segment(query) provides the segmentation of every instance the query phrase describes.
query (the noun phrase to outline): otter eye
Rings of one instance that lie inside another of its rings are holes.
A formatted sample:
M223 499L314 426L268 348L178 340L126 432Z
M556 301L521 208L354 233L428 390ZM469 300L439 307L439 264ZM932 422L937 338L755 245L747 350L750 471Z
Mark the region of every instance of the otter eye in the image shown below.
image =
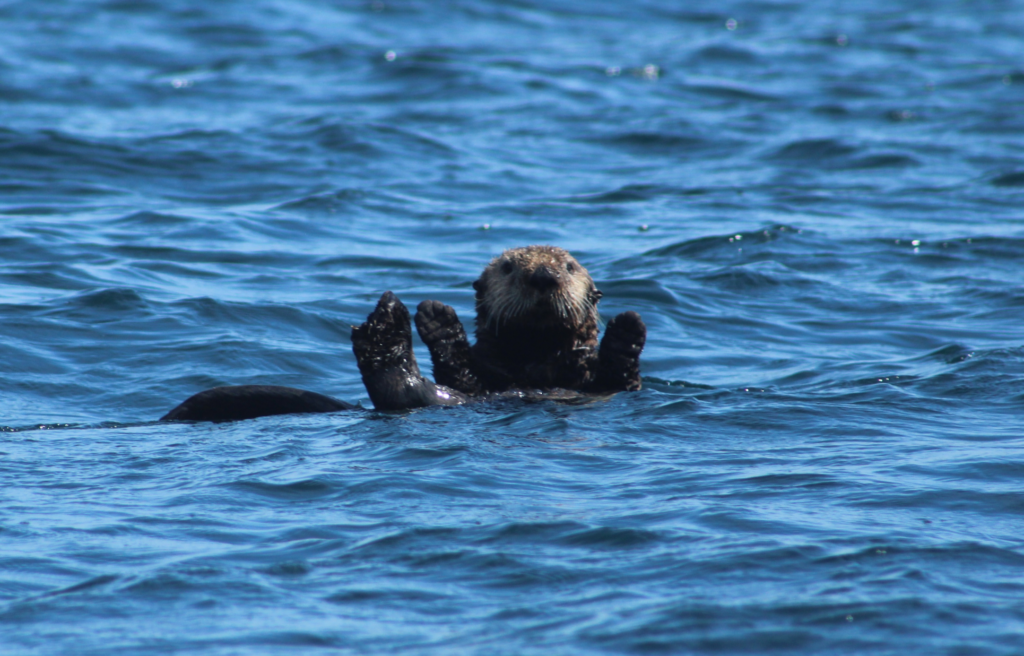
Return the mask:
M501 271L505 274L509 274L513 272L514 266L510 261L507 260L502 263L501 267Z
M576 268L574 264L570 262L566 264L566 268L567 272L571 274L575 272Z

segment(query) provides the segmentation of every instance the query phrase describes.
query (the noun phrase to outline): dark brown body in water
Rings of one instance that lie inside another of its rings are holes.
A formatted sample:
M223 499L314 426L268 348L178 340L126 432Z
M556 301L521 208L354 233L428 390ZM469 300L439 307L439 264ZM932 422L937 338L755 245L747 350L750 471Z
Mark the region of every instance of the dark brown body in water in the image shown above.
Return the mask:
M586 270L567 251L546 245L509 249L490 263L476 282L476 344L471 346L454 309L437 301L421 302L415 320L419 334L430 350L436 383L422 376L413 352L409 311L391 291L384 293L365 323L352 328L352 345L366 389L377 410L397 410L437 404L451 405L463 403L470 397L516 390L571 390L588 393L640 390L639 356L645 344L646 329L637 312L624 312L610 321L599 345L597 304L602 295ZM339 411L357 407L322 395L293 388L270 386L227 386L195 394L161 419L168 420L225 421L288 413Z
M508 250L492 261L473 285L476 292L476 343L470 347L461 323L453 309L436 301L425 301L419 306L415 321L421 337L431 351L436 382L471 396L514 389L567 389L588 392L640 390L639 357L645 343L646 329L637 312L624 312L611 321L599 347L597 303L602 296L586 269L564 249L547 246L533 246Z

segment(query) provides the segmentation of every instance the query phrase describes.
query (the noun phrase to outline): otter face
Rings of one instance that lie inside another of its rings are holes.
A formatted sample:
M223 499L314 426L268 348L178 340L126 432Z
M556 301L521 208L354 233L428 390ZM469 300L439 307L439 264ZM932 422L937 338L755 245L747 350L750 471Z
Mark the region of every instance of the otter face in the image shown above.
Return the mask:
M478 326L494 330L510 325L539 327L556 326L578 329L593 321L596 325L596 305L602 294L595 286L587 270L564 249L548 246L530 246L507 250L490 262L474 285L477 300Z

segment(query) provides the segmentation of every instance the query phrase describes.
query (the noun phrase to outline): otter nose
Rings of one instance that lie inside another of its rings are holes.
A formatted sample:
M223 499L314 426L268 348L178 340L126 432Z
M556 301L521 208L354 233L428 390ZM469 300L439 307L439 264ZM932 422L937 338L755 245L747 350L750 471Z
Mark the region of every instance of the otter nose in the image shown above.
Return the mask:
M533 272L528 281L530 286L542 292L547 291L555 287L559 284L559 279L558 275L554 273L546 266L540 266Z

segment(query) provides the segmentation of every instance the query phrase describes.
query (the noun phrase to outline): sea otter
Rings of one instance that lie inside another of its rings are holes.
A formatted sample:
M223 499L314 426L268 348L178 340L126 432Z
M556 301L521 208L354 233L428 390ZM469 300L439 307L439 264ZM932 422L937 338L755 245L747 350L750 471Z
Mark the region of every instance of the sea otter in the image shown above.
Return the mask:
M637 312L625 312L611 320L599 348L597 303L602 296L586 269L565 250L548 245L509 249L490 262L478 280L474 282L477 344L469 347L455 310L434 300L420 303L416 318L418 332L430 350L437 382L470 394L505 391L512 388L567 389L589 392L640 390L639 357L645 343L646 329Z
M422 376L413 352L410 316L404 304L390 291L384 293L366 322L352 328L352 347L366 388L376 410L399 410L439 404L458 405L474 397L517 390L571 390L590 393L640 390L639 356L645 344L646 328L637 312L623 312L610 321L599 346L597 304L602 295L585 268L563 249L544 245L509 249L490 262L473 286L476 292L476 344L471 346L454 309L437 301L422 301L414 318L419 334L431 353L436 383ZM193 395L161 419L224 421L287 413L330 412L358 407L330 397L289 387L247 385L218 387Z
M599 347L597 304L602 295L585 268L564 249L548 246L532 246L507 250L492 261L473 285L476 292L476 344L470 346L465 331L454 309L435 300L421 302L414 320L421 338L430 350L436 384L421 376L413 355L407 309L388 291L365 323L353 329L352 344L367 388L376 409L399 409L439 403L459 403L470 397L516 390L543 390L564 389L590 393L640 390L639 356L645 344L646 328L637 312L619 313L609 324Z

